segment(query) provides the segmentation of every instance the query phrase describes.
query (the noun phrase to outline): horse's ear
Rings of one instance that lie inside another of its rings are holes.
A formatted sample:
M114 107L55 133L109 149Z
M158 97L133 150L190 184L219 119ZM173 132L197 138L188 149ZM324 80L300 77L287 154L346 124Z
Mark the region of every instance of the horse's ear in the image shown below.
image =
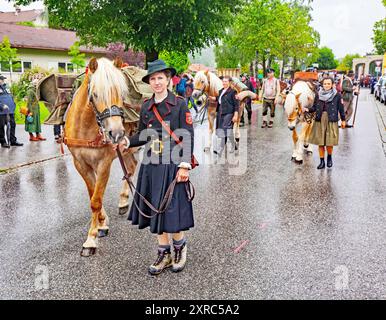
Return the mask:
M94 57L89 61L88 68L91 73L95 73L95 71L96 71L98 67L98 63L96 58Z
M208 76L209 70L208 69L204 71L204 73L207 77Z
M118 56L114 59L114 66L118 68L119 69L121 69L123 65L123 62L122 57Z

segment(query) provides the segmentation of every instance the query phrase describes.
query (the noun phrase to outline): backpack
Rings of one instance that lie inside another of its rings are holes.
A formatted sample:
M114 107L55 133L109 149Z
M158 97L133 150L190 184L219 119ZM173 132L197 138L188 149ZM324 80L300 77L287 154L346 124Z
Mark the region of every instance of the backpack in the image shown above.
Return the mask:
M185 95L186 88L186 84L187 80L188 79L182 78L179 83L178 83L176 88L177 94L181 95Z

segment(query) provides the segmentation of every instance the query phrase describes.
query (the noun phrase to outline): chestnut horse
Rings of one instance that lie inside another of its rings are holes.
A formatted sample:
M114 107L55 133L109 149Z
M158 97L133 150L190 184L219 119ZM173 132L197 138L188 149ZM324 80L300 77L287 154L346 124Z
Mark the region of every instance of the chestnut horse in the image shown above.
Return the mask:
M116 153L113 149L111 144L116 143L124 136L125 132L132 134L135 129L136 123L124 124L123 119L123 102L128 90L126 80L117 61L113 62L105 58L97 60L94 58L89 61L88 71L82 84L75 94L71 106L68 111L64 132L63 142L67 145L72 155L75 167L85 182L89 194L92 217L87 239L83 246L81 256L89 256L94 254L97 247L98 237L104 237L109 233L108 217L103 206L103 197L109 177L112 162L116 157ZM120 196L119 206L120 214L125 214L128 210L129 187L125 181ZM136 168L137 162L133 154L136 150L131 150L123 155L129 174L133 175Z
M212 138L214 130L214 121L216 117L216 112L217 104L209 101L208 97L219 97L219 92L223 87L221 79L217 77L217 75L211 72L207 71L198 71L194 78L194 90L191 96L198 101L197 102L198 106L208 104L207 108L208 112L209 132L209 140L207 145L203 150L208 151L212 146ZM248 97L255 99L257 98L256 94L252 92L247 90L243 90L238 86L233 85L232 80L230 83L232 88L238 92L238 97L240 101L239 116L234 129L236 142L238 142L240 138L240 133L239 128L242 115L244 112L245 104L244 100Z

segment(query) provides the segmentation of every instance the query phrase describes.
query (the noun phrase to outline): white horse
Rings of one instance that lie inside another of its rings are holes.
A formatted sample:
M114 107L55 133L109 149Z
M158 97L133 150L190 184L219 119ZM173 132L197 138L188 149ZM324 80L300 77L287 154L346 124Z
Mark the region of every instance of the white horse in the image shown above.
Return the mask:
M308 154L312 154L312 146L308 142L313 123L313 120L310 114L304 112L304 108L308 108L312 106L314 102L315 96L312 85L308 82L304 81L298 81L293 85L292 89L285 98L284 107L288 120L288 128L293 132L292 137L294 146L291 160L295 160L296 163L301 164L303 163L303 146L307 153ZM301 127L300 133L298 136L297 129L300 125Z
M200 71L196 73L194 80L194 90L192 94L192 97L197 100L198 106L205 105L207 102L209 96L214 97L219 97L219 92L223 87L222 80L214 73L207 71ZM248 96L253 99L257 98L256 94L241 87L239 81L236 83L233 79L230 83L232 88L239 92L237 97L240 101L239 116L234 128L236 142L238 142L240 138L240 132L239 130L241 118L244 112L245 104L245 100ZM214 129L214 121L216 117L216 113L217 103L209 102L208 107L209 139L207 146L203 149L206 151L210 150L212 146L212 140Z
M210 101L208 96L214 97L218 97L220 91L223 87L222 81L214 73L207 71L200 71L195 74L194 80L194 90L192 94L192 97L197 100L196 102L199 107L203 107L208 103L207 109L208 113L209 133L209 139L204 149L205 151L209 151L211 149L214 130L214 123L216 116L216 112L217 104Z

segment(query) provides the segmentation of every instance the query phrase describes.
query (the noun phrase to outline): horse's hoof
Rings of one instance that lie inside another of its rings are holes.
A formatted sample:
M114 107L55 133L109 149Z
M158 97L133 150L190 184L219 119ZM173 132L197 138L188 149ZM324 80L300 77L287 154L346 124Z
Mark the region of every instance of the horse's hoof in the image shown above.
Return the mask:
M119 215L123 215L127 213L129 208L128 204L127 206L121 207L119 209Z
M295 161L296 159L297 158L293 157L292 156L291 161Z
M94 255L96 252L96 248L85 248L83 247L81 252L81 256L84 257L88 257Z
M240 140L240 138L235 138L235 141L238 143Z
M101 238L106 237L108 235L109 231L109 229L102 229L98 230L98 237Z
M303 160L296 160L295 158L295 163L300 165L303 164Z

